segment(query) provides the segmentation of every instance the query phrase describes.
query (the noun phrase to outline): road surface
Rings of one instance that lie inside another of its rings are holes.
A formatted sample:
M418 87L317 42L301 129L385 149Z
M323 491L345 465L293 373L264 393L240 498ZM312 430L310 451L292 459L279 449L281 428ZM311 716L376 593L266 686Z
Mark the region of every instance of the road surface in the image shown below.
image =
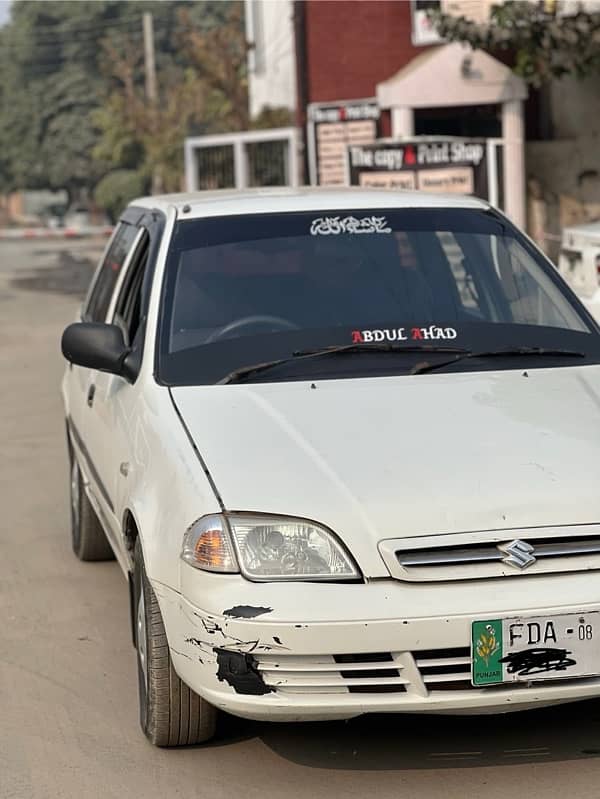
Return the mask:
M70 553L64 430L59 392L62 363L58 345L62 327L73 319L91 268L89 258L98 258L102 243L74 242L0 244L0 361L2 378L0 426L0 501L3 512L0 530L0 799L90 799L200 797L219 799L362 797L421 799L598 798L600 778L600 701L504 717L368 717L341 724L271 725L224 719L214 744L182 750L158 750L149 745L138 729L136 667L130 640L126 583L115 563L82 564Z

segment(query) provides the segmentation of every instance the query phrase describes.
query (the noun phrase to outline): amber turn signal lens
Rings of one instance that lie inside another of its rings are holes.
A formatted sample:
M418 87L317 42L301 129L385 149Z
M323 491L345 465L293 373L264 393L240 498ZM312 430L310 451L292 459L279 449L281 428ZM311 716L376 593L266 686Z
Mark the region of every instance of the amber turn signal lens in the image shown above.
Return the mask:
M233 573L238 572L237 562L226 524L221 516L211 515L200 519L189 528L185 535L181 554L181 558L190 565L200 569L217 572Z
M200 567L209 568L218 568L223 566L225 560L223 551L224 549L222 532L219 530L210 530L201 534L194 546L194 556L196 561Z

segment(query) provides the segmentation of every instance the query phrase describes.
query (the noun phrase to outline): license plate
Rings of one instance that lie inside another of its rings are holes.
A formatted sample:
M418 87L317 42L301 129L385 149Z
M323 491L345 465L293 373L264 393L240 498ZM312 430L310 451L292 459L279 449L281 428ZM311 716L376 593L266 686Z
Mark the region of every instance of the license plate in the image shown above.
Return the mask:
M472 622L472 685L482 686L521 681L526 682L577 677L594 676L600 674L600 612L485 620Z

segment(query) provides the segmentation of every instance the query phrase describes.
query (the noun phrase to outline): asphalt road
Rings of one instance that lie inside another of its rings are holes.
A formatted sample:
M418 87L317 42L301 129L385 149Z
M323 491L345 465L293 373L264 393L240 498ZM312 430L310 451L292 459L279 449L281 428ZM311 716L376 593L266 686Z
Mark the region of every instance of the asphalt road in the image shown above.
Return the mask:
M62 365L58 342L62 327L74 318L77 303L91 272L87 256L97 257L101 243L34 243L0 244L0 365L2 377L0 427L0 508L0 799L83 799L201 797L220 799L358 797L366 796L435 799L528 797L598 799L600 774L600 701L523 714L464 718L399 716L362 718L347 723L271 725L224 719L217 739L209 746L178 750L158 750L148 744L138 728L135 661L129 634L126 584L116 564L82 564L70 553L65 446L59 387Z

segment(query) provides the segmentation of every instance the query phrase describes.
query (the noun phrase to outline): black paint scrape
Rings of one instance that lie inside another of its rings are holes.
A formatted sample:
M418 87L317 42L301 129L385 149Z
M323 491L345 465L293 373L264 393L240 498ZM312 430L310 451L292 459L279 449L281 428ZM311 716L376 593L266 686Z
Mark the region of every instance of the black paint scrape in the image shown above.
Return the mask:
M214 648L217 658L218 669L216 675L219 680L227 683L234 689L236 693L250 695L264 695L274 690L265 684L257 668L256 661L252 655L242 652L235 652L219 648Z
M257 617L264 614L272 612L273 608L269 607L239 605L223 611L223 615L225 616L237 618L246 618L248 619Z

